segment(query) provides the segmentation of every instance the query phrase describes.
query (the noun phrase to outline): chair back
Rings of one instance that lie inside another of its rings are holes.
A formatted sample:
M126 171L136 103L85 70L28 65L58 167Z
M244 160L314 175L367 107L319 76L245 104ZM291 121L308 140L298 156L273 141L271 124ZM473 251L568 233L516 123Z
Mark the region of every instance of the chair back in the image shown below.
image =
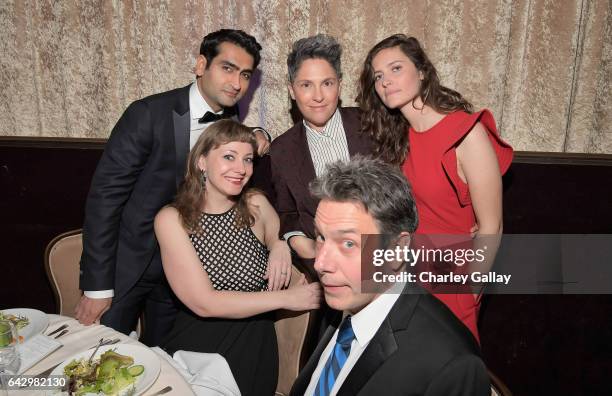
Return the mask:
M491 396L512 396L512 393L503 381L489 369L488 370L489 377L491 384Z
M78 229L61 234L54 238L47 246L45 254L45 269L54 293L58 313L65 316L74 317L75 309L81 297L81 292L79 289L79 277L80 259L82 251L82 230Z
M305 344L308 340L309 330L309 324L311 317L311 311L298 312L283 310L278 310L275 326L277 337L279 360L279 374L276 395L288 395L294 382L297 377L302 365L305 361ZM303 274L292 265L292 270L291 285L295 284Z

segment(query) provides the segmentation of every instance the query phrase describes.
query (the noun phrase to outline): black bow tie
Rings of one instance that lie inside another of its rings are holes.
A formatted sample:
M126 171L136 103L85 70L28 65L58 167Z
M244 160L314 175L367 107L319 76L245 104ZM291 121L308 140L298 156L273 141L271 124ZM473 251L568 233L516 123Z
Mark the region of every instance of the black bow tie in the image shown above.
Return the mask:
M208 111L206 112L203 117L197 120L200 124L213 122L222 119L229 118L235 115L236 113L235 109L236 108L233 107L229 108L225 108L223 112L224 113L218 114Z

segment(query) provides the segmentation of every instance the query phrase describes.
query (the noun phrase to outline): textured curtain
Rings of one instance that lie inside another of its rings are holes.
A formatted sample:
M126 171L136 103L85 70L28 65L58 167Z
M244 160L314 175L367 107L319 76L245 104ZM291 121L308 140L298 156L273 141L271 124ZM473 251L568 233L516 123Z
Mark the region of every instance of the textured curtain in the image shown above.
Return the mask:
M202 36L221 27L240 28L254 35L264 47L260 69L243 104L247 125L261 124L277 136L291 126L290 105L286 87L286 56L293 40L321 32L336 36L344 48L342 100L344 105L354 104L358 77L366 52L383 37L400 32L416 36L424 45L440 74L443 83L461 92L478 107L492 109L502 135L518 150L563 152L612 153L612 112L610 82L612 75L612 6L610 0L547 0L515 1L501 0L445 1L299 0L216 1L211 0L97 1L1 0L0 5L0 86L0 136L80 137L106 138L121 113L130 102L143 96L188 84L193 78L192 70Z

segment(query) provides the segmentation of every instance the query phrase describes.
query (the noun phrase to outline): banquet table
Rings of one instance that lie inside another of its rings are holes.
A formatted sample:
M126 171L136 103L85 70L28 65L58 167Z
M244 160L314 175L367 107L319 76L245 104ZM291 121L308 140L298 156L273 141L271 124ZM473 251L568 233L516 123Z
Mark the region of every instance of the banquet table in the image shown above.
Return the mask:
M49 325L44 333L47 334L51 331L65 324L69 332L57 339L64 345L26 371L23 375L36 375L60 363L74 355L95 346L101 338L108 339L120 338L120 344L127 344L147 346L130 337L111 328L98 324L87 326L81 325L73 318L49 314ZM194 395L191 387L176 369L165 359L160 358L161 370L158 378L148 390L144 392L143 396L154 394L167 386L171 386L172 390L164 395ZM35 390L25 390L9 390L7 394L18 396L40 396L49 394L49 391Z

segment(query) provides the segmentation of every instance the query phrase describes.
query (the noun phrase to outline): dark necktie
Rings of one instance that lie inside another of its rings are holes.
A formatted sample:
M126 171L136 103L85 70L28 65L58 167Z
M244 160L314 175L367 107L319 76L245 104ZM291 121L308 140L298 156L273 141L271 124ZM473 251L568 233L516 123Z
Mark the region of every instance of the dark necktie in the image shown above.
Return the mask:
M327 396L329 395L338 376L350 353L352 341L355 337L351 324L351 317L347 316L340 326L335 346L321 373L314 395L317 396Z
M236 112L233 106L229 108L225 108L223 112L224 113L218 114L208 111L204 114L204 116L199 119L198 118L198 123L202 124L204 123L208 123L220 120L221 119L229 118L235 115L237 113Z

